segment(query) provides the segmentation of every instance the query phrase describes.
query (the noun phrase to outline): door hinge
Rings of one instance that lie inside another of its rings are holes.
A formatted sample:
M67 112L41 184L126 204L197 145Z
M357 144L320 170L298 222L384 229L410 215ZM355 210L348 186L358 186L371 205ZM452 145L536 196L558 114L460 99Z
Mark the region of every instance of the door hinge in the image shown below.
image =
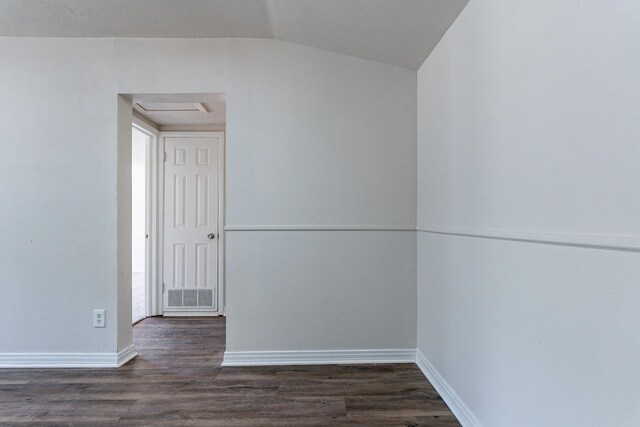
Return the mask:
M164 295L165 289L165 283L162 283L162 292Z
M167 156L166 150L164 153L163 151L163 162L166 162Z

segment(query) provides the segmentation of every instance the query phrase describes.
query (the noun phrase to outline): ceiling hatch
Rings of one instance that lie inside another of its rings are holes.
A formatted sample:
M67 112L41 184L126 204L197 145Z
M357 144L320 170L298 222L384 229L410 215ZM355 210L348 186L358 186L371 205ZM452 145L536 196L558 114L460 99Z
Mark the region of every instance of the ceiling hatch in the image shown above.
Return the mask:
M196 102L197 103L135 103L141 112L148 113L154 113L158 114L167 113L196 113L198 112L205 113L209 112L204 104Z
M157 128L165 126L212 126L218 128L226 125L226 98L224 94L164 94L160 95L137 95L132 98L133 112Z

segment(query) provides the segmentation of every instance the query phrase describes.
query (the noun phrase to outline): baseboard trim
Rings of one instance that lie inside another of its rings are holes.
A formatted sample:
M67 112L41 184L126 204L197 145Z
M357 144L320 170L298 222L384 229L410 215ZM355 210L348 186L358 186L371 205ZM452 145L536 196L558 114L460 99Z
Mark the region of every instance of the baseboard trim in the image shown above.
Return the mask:
M334 350L302 351L243 351L237 352L225 351L222 366L258 366L281 365L314 365L337 364L366 364L389 363L415 363L415 349L366 349L364 350Z
M138 354L133 343L131 345L122 350L117 353L117 360L116 362L118 368L122 366L137 356Z
M481 423L475 416L462 400L422 353L416 349L416 358L415 363L442 398L451 410L463 427L482 427Z
M123 365L138 355L133 344L120 352L114 353L6 353L0 354L0 368L116 368Z

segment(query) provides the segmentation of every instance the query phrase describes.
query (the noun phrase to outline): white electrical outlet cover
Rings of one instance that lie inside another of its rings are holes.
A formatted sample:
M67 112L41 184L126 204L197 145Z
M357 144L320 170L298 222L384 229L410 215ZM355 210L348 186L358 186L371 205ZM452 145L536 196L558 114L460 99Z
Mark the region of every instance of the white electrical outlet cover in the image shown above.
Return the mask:
M106 321L105 314L105 309L95 309L93 313L93 326L96 328L104 328L105 326Z

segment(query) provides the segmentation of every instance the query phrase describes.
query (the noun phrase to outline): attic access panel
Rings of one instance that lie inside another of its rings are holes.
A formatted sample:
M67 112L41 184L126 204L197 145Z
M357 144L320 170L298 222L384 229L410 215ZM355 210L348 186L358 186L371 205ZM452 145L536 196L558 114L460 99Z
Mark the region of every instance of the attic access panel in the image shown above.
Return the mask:
M203 103L160 103L138 102L135 104L141 112L148 113L175 113L186 112L184 113L195 112L207 113L209 112Z

